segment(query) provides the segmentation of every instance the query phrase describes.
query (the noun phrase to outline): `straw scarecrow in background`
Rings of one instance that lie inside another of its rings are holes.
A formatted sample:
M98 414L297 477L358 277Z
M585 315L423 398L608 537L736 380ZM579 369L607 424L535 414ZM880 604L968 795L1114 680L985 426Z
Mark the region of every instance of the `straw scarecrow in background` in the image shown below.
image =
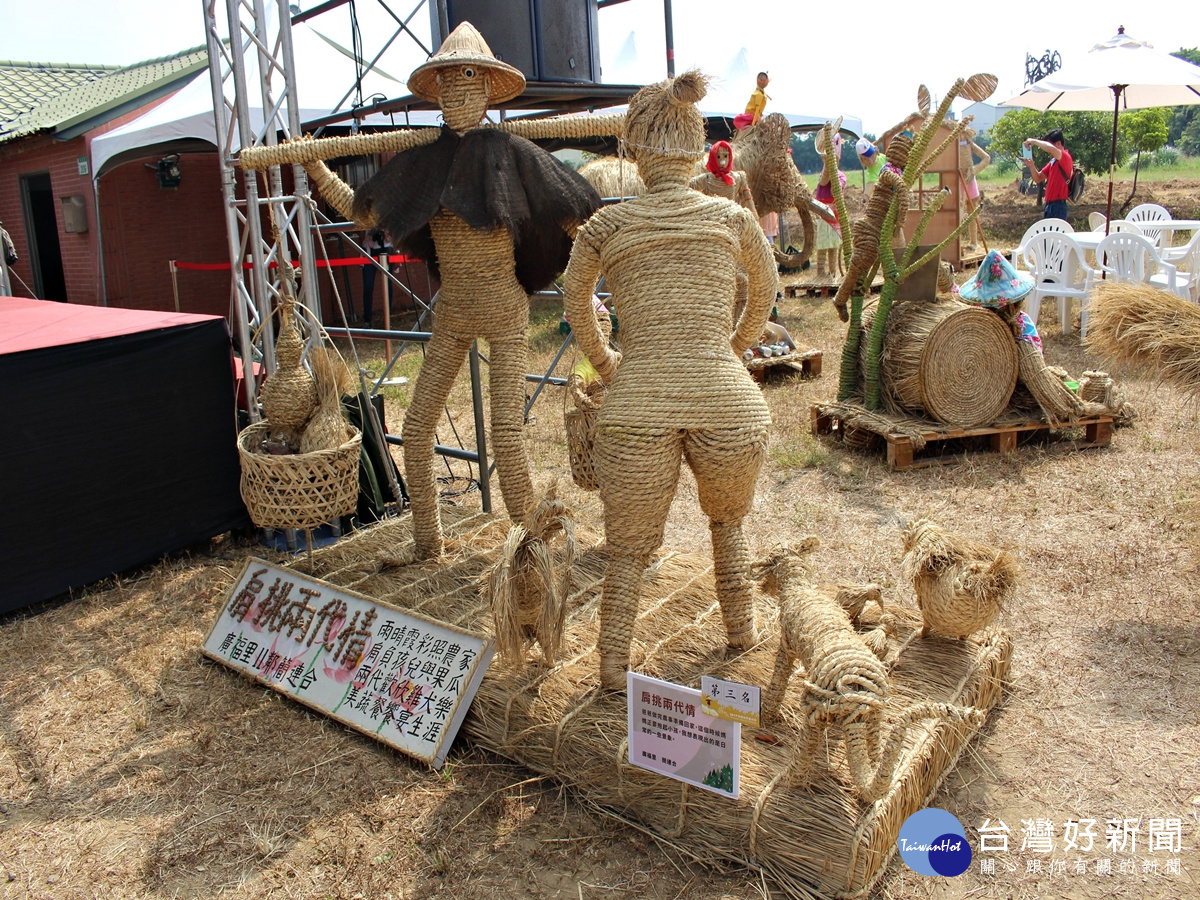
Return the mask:
M258 168L284 161L302 163L330 204L362 227L386 229L399 251L424 261L441 281L430 342L403 424L405 471L410 493L416 558L437 557L443 546L433 465L435 426L473 341L481 336L489 343L492 447L506 508L513 521L522 522L535 500L522 435L524 416L524 376L527 370L528 293L547 287L566 265L574 232L600 206L598 194L578 175L525 137L563 137L618 133L620 117L592 117L591 122L556 120L480 127L489 106L521 94L526 82L519 70L496 59L475 27L464 21L446 39L437 54L413 72L407 85L414 95L440 105L444 121L442 130L400 131L372 136L299 141L242 154L243 167ZM385 150L400 152L355 194L321 159Z
M767 404L738 357L757 341L775 295L777 278L771 250L752 212L729 201L691 191L688 185L703 148L704 122L695 105L705 94L706 78L695 71L642 89L630 102L623 136L648 190L641 197L599 210L579 232L564 279L565 304L581 348L610 387L598 416L594 455L610 556L603 588L599 642L602 686L623 690L645 566L660 544L684 457L695 474L701 507L710 519L716 590L730 647L746 649L755 643L755 619L743 518L751 510L756 479L765 456L769 418ZM622 356L610 350L592 313L592 293L603 270L621 326ZM739 263L748 275L748 302L737 323L732 320L730 300Z

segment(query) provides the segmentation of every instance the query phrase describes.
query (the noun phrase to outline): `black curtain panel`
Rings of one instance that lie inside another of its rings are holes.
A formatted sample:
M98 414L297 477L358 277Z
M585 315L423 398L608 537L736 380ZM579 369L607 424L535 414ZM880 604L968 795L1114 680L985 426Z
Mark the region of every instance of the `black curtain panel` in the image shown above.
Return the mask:
M0 529L0 613L9 612L77 588L250 523L240 496L231 343L224 319L215 318L73 343L41 347L0 355Z

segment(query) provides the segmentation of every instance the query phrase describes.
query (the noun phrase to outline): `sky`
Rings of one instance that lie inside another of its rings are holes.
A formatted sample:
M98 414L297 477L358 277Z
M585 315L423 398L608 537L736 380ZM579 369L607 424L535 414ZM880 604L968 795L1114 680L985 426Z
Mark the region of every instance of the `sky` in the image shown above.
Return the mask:
M879 134L915 108L918 85L926 83L936 103L957 77L988 71L1001 82L990 102L1008 99L1023 90L1026 53L1040 58L1047 50L1058 50L1065 67L1124 26L1126 33L1167 52L1200 45L1200 13L1194 0L1159 0L1137 4L1103 0L1072 6L1042 2L971 4L961 0L935 0L896 9L879 3L825 4L791 0L673 0L673 29L677 73L695 65L715 78L709 97L738 112L753 89L757 70L770 72L768 111L861 119L865 131ZM204 0L0 0L0 60L126 65L204 45ZM663 0L628 0L598 11L602 80L611 83L643 83L667 77ZM357 0L366 53L370 57L392 31L377 0ZM422 58L413 44L402 37L384 55L379 65L402 80ZM346 46L350 44L349 16L344 6L312 20L317 29ZM428 39L429 19L426 5L411 19L415 31ZM418 0L388 0L402 18L412 12ZM318 5L319 0L298 0L304 10Z

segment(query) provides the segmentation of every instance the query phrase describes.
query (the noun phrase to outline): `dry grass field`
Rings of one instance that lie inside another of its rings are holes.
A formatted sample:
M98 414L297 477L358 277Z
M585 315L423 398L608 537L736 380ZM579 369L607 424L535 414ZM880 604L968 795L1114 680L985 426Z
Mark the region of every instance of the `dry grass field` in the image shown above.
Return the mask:
M202 659L198 650L245 555L269 555L247 535L230 535L0 624L0 898L334 898L338 900L421 898L634 898L724 900L770 897L771 884L751 871L705 866L543 778L460 741L437 773ZM1200 430L1192 400L1130 372L1118 373L1141 417L1102 450L1074 451L1052 443L1023 445L1014 454L961 456L951 465L892 473L881 455L861 455L809 434L809 404L833 397L843 332L827 298L782 301L781 319L802 346L824 350L824 377L770 382L763 388L773 416L770 451L748 527L752 551L810 533L820 537L814 573L821 580L879 581L891 603L911 602L898 580L901 524L923 515L980 541L1014 548L1024 573L1017 598L999 620L1015 641L1011 683L1004 699L932 802L960 818L977 853L973 866L958 879L926 879L894 860L873 898L924 898L1200 898L1197 816L1200 812L1200 603L1198 597ZM583 526L600 532L599 499L571 485L562 428L562 389L553 388L536 405L527 440L539 488L558 481ZM708 531L686 472L665 534L667 549L706 555ZM1058 329L1052 304L1041 313L1048 360L1075 373L1104 366ZM534 358L545 366L559 347L556 308L535 307ZM449 416L469 446L473 432L469 395L461 388L450 401ZM978 852L978 829L987 821L1008 825L1007 852ZM1064 849L1067 821L1094 820L1092 849ZM388 425L399 432L406 394L389 388ZM1108 846L1108 820L1119 820L1124 848ZM476 509L480 495L467 491L451 502ZM400 374L415 374L420 353L413 353ZM1039 851L1048 821L1055 849Z

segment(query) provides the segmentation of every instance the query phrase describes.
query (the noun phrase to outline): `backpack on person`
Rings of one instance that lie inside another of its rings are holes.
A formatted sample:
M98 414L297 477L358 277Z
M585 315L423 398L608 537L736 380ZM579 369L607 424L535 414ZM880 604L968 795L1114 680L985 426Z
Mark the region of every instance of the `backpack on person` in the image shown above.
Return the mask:
M1068 198L1071 203L1077 203L1084 193L1085 183L1085 178L1084 174L1078 165L1073 165L1073 170L1071 176L1066 179L1068 192ZM1065 177L1065 170L1062 166L1061 161L1057 162Z

